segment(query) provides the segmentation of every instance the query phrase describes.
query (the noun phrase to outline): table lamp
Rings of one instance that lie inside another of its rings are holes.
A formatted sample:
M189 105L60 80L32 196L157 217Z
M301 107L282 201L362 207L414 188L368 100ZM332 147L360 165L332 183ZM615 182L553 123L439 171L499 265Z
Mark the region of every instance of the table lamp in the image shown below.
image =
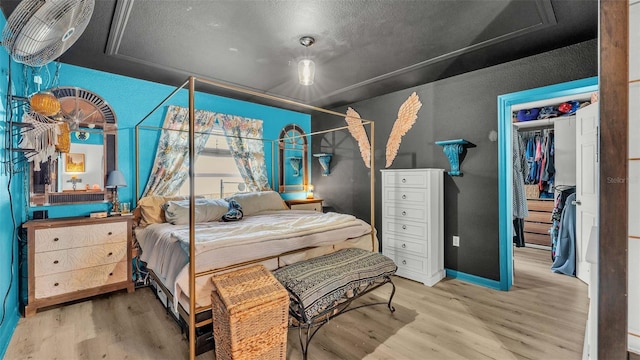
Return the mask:
M127 186L125 178L122 172L118 170L114 170L109 173L106 185L106 188L110 188L114 189L112 199L112 209L111 214L116 214L120 213L119 207L119 203L117 191L118 187L125 187Z

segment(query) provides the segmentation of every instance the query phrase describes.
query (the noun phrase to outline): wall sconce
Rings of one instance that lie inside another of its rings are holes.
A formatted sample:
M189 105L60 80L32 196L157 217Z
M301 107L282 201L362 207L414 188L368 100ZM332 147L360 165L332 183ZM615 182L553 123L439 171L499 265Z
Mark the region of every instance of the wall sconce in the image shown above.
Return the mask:
M330 164L332 156L332 154L326 153L320 153L316 154L313 154L314 157L318 157L319 162L323 169L323 171L322 176L326 176L330 174Z
M313 199L314 197L314 185L310 184L307 187L307 193L306 198L309 199Z
M447 157L451 166L451 170L447 173L452 176L461 176L460 168L459 155L464 151L464 145L469 144L469 142L463 139L457 139L455 140L436 141L435 144L443 146L443 152Z
M127 185L126 181L122 172L118 170L114 170L109 173L106 185L106 188L110 188L114 189L113 191L112 204L112 209L111 214L120 214L120 208L118 196L117 191L118 187L126 187Z
M301 176L300 175L300 170L302 162L302 158L298 157L290 157L289 160L289 162L294 171L292 175L295 177Z
M310 59L301 59L298 64L298 68L299 84L307 86L312 85L314 81L315 71L315 63ZM315 39L310 36L304 36L299 39L300 44L307 48L311 46L315 43Z

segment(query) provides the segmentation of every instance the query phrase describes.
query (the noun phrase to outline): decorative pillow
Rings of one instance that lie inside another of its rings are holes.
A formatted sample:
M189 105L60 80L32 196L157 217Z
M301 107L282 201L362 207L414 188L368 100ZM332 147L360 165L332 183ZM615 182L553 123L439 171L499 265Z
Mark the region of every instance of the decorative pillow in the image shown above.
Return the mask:
M139 200L136 210L133 215L140 213L140 218L139 227L145 227L151 224L158 223L162 223L166 222L164 211L161 206L166 202L173 200L181 200L189 197L184 196L148 196Z
M234 221L238 221L242 219L243 217L243 212L241 207L239 203L233 199L229 201L229 208L227 213L222 216L222 220L226 222Z
M233 200L237 201L240 205L245 216L251 215L261 211L274 210L287 210L288 208L278 192L272 191L265 191L263 192L239 193L227 198L228 201Z
M195 199L195 222L199 223L202 222L218 221L228 212L229 204L223 199ZM172 224L189 224L189 200L188 200L172 201L166 202L163 206L166 220Z

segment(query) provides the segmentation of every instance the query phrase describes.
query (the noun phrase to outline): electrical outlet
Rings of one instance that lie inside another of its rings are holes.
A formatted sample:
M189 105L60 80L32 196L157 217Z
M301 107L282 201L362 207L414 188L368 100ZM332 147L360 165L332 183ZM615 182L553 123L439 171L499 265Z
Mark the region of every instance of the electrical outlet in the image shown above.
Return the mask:
M459 247L460 245L460 240L459 236L453 236L453 246L455 247Z

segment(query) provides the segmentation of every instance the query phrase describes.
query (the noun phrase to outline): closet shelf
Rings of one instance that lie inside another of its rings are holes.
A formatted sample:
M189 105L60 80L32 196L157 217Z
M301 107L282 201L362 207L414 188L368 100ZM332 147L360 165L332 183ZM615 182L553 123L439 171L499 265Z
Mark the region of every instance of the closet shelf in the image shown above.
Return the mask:
M517 128L520 129L539 128L553 126L555 120L558 119L574 118L576 115L566 116L556 117L544 119L535 120L519 122L515 122L511 123Z

